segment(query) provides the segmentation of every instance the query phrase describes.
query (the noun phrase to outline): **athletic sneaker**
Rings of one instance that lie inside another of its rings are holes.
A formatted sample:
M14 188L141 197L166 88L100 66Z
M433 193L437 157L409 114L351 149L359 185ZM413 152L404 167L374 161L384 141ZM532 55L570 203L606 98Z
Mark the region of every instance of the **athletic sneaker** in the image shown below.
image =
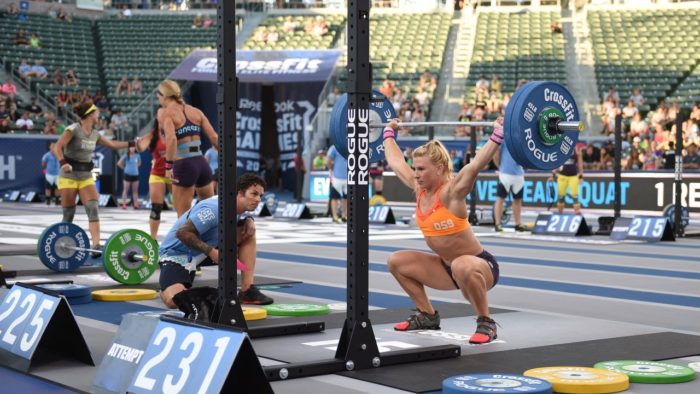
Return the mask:
M474 344L483 344L491 342L497 338L497 323L492 319L488 317L484 316L479 316L477 319L477 328L475 333L470 337L469 343Z
M182 291L171 298L181 311L185 313L185 318L190 319L209 322L214 322L218 320L216 305L218 294L217 289L210 287L197 287Z
M394 329L398 331L422 330L426 329L433 330L440 330L440 317L438 311L431 315L416 309L416 313L410 316L404 321L394 325Z
M522 232L531 231L525 225L519 224L517 225L515 225L515 231L518 232Z
M497 225L494 225L494 228L496 232L502 232L504 231L503 227L499 224L495 224Z
M102 247L98 245L94 247L95 250L99 250L99 252L91 252L91 257L94 258L100 258L102 255L102 251L101 253Z
M255 285L251 285L248 290L244 292L239 290L238 296L239 300L242 304L267 305L271 304L275 301L273 299L263 294Z

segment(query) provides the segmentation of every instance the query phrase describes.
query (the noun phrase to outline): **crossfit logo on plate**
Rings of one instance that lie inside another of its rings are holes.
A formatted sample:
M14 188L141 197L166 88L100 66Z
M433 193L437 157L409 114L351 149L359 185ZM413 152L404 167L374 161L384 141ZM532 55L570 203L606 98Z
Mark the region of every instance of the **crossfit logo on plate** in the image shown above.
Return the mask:
M547 101L557 103L565 113L567 121L572 121L574 118L574 107L572 103L568 101L565 97L558 92L545 88L544 91L544 99Z
M348 132L347 137L348 155L347 159L348 171L348 185L368 185L369 151L369 127L368 122L370 113L369 109L357 109L348 108L348 121L347 126ZM355 122L357 116L359 131L355 129ZM355 145L359 142L359 146Z
M116 343L113 343L107 354L107 356L126 361L138 365L143 355L144 351Z

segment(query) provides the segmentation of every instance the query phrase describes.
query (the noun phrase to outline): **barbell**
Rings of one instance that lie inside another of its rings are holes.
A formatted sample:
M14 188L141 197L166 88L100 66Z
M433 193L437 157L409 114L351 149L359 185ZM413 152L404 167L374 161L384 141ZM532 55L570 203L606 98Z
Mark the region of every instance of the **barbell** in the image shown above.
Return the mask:
M102 251L100 250L78 247L69 246L64 243L61 243L56 246L57 250L62 250L60 249L68 250L83 251L102 254ZM135 262L144 261L148 259L148 257L143 255L137 255L135 251L131 251L122 255L127 261L131 262Z
M584 130L574 98L568 90L558 83L545 81L532 81L525 84L514 93L507 106L504 121L505 143L514 160L526 168L549 170L559 167L571 156L578 140L579 132ZM390 100L377 91L373 91L369 109L369 154L370 162L376 162L384 158L384 149L381 129L391 120L398 117ZM336 102L331 112L329 132L334 146L342 156L347 158L348 154L347 144L348 112L347 94L343 94ZM493 123L488 122L413 122L399 124L400 127L452 126L492 127Z
M493 127L493 122L479 121L469 121L465 122L453 121L436 121L434 122L399 122L397 127L404 127L409 128L413 127L434 126L460 126L483 127ZM575 121L569 122L560 120L556 118L551 118L552 122L551 129L560 133L564 131L583 131L584 126L582 122ZM388 123L382 123L380 124L370 123L370 128L383 128L390 125Z
M106 242L103 250L89 249L89 241L87 233L80 227L72 223L62 222L51 225L44 230L38 239L37 250L38 257L47 268L57 272L73 272L86 263L90 252L101 252L105 271L111 278L120 283L133 285L143 283L158 269L158 243L144 231L132 229L124 229L112 234Z

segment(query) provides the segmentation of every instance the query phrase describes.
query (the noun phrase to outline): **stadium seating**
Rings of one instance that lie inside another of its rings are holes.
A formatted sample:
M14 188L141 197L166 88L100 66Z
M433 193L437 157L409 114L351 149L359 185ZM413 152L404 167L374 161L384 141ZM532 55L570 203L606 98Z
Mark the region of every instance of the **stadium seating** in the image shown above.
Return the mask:
M101 86L94 40L90 21L86 19L76 18L70 23L55 20L45 15L29 14L27 20L20 21L13 18L4 18L0 24L0 55L6 71L14 72L22 59L27 59L30 65L36 60L43 60L43 64L50 76L45 80L32 82L32 92L45 96L52 103L60 87L51 85L51 75L55 69L59 68L64 73L71 68L75 69L81 85L73 89L80 91L86 88L92 94ZM28 37L32 32L37 32L41 40L41 48L22 47L14 45L14 38L19 27L24 28Z
M700 104L700 64L693 69L693 70L677 88L673 94L669 98L670 101L677 101L682 108L690 108L695 104Z
M677 86L689 75L700 59L700 42L697 38L697 28L700 17L700 9L688 9L589 11L588 18L596 64L595 68L601 100L610 86L615 86L623 101L629 96L633 88L639 88L649 104L653 109L660 100L672 95ZM691 77L685 87L677 92L685 106L689 106L691 96L698 96L697 76ZM648 110L649 106L640 110Z
M452 19L452 13L407 13L405 14L375 14L370 22L370 56L373 67L373 87L378 89L386 79L392 80L409 95L416 94L420 76L427 68L431 74L439 76L442 67L443 57ZM339 81L340 89L344 90L347 77L345 54L339 61L339 67L343 68Z
M112 108L119 108L127 115L137 105L193 50L199 48L215 49L216 43L216 27L212 26L208 28L193 29L191 26L193 17L189 15L152 15L150 16L134 16L128 19L102 19L97 21L98 46L101 50L107 97ZM144 87L142 94L116 95L116 86L124 75L130 80L136 75L142 80ZM144 106L144 112L138 116L149 117L151 105Z
M242 49L263 50L308 49L329 49L335 46L337 38L345 25L345 15L340 15L325 14L321 15L285 15L269 16L265 18L243 45ZM314 34L305 30L305 26L312 24L317 18L321 18L325 21L328 30L326 34L320 35ZM268 35L272 32L276 32L279 38L274 41L264 41L259 38ZM285 22L289 19L297 25L294 29L289 31L285 28Z
M564 57L564 35L552 33L550 29L552 22L560 20L559 12L544 12L481 12L479 16L468 80L468 91L465 100L472 103L476 100L475 84L483 74L489 81L495 73L502 82L502 92L507 93L513 92L519 80L552 80L566 85L566 73Z

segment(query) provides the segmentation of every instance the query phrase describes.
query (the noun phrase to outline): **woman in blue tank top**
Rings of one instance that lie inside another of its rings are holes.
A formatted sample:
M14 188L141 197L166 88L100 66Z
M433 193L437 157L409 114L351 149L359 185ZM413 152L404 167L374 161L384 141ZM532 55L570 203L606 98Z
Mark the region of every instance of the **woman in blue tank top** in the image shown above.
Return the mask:
M173 204L179 218L191 205L195 190L200 200L206 199L216 194L211 183L212 172L201 151L201 141L202 133L206 134L212 145L218 145L218 135L204 114L198 109L186 104L182 97L180 87L175 81L167 80L160 83L157 94L160 104L163 109L159 111L158 120L165 134L166 152L166 176L172 180L173 190Z
M140 155L136 151L136 146L129 148L126 153L121 156L117 164L124 172L123 189L121 206L122 210L127 208L126 200L127 200L130 187L133 195L132 202L134 209L139 209L138 191L139 189L139 168L141 165Z

